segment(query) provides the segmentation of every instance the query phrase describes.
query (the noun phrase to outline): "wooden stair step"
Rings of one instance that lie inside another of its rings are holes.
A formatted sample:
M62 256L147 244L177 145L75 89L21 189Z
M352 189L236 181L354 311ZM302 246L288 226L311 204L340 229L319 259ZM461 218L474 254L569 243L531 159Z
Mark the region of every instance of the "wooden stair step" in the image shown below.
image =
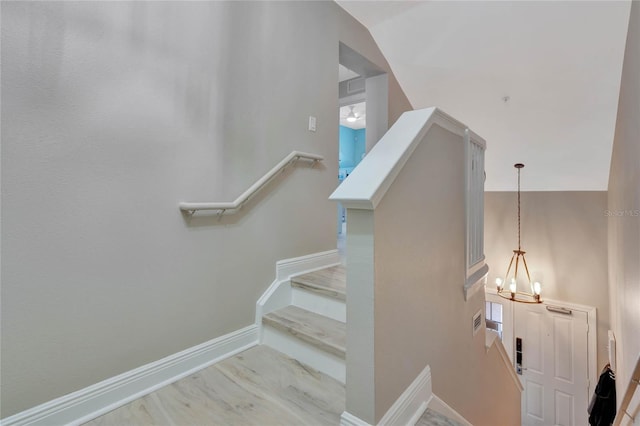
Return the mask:
M324 351L332 354L340 358L345 359L346 353L346 327L345 323L305 310L292 305L264 315L262 320L263 324L268 325L276 329L289 333L303 341Z
M297 276L291 278L291 286L300 288L330 297L344 301L346 300L346 268L342 265L332 267L323 269L309 273Z

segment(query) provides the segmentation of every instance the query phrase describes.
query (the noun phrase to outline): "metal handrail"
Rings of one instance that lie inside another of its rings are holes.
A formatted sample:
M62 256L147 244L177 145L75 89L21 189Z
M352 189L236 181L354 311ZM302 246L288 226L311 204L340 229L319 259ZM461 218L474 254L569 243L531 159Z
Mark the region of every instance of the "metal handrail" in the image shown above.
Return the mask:
M267 184L290 164L300 159L305 159L312 160L314 164L319 161L323 161L324 157L320 155L297 151L293 151L288 155L274 167L239 196L233 202L179 202L179 209L192 214L199 210L217 210L219 215L235 213L256 193Z
M632 422L635 422L635 417L638 413L639 407L634 408L634 413L628 413L629 406L633 398L635 392L637 392L638 387L640 384L640 358L639 356L634 370L627 389L623 397L622 402L619 409L613 424L617 426L621 424L624 417L627 416L631 419Z

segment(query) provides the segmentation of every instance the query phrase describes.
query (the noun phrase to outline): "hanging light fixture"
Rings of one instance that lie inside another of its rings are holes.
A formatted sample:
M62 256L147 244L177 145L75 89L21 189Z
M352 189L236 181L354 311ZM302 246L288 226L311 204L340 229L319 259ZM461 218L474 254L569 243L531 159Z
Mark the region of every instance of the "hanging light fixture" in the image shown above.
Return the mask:
M350 111L346 118L347 121L350 122L355 122L357 119L357 117L354 112L354 107L352 104L350 107Z
M526 252L521 249L521 215L520 192L520 171L525 165L519 162L513 166L517 169L518 177L517 204L518 208L517 212L518 224L518 249L514 250L504 279L500 277L496 278L496 283L498 295L502 297L513 301L525 303L541 303L540 295L541 293L541 283L538 281L532 283L527 263L525 257ZM519 267L521 263L526 273L526 281L527 285L525 291L518 291L519 284L522 282L518 275L523 270Z

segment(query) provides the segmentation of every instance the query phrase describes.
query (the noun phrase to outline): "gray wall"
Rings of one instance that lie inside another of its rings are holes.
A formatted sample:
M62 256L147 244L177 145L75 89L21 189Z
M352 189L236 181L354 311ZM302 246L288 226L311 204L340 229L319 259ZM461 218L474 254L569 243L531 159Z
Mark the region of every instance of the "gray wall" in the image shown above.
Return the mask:
M618 352L617 380L619 403L622 399L622 393L627 387L636 362L640 356L640 77L640 2L634 1L631 7L630 20L625 53L615 134L608 189L609 274L612 328L616 336Z
M522 248L526 253L526 259L532 276L543 276L543 298L594 306L597 310L598 365L600 369L607 361L607 332L609 328L609 311L607 277L607 220L605 216L607 192L521 192L522 220ZM517 248L517 192L485 192L485 255L490 268L488 285L494 286L496 276L504 277L513 250Z
M337 184L338 132L338 47L339 39L390 73L390 69L366 29L332 2L11 2L2 4L2 418L14 413L253 323L256 300L273 279L276 260L335 248L335 206L326 199ZM299 167L272 185L237 216L219 221L210 217L185 218L176 207L179 201L222 201L234 198L293 149L319 153L327 158L322 168ZM389 102L391 122L411 106L391 76ZM306 131L308 115L317 116L318 132Z

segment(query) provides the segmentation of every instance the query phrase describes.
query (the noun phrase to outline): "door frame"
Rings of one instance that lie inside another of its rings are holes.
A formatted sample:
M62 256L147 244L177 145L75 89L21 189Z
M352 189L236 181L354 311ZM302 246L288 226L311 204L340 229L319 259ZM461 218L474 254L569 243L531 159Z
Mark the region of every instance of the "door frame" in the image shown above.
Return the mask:
M595 307L570 302L560 301L552 299L543 299L542 304L547 305L556 306L572 310L584 312L587 314L587 324L588 328L587 339L587 348L588 388L587 395L592 395L598 380L597 355L597 311ZM515 345L514 302L504 298L505 303L503 306L509 310L509 314L505 316L503 308L503 340L509 339L510 344L510 348L505 344L513 366L516 367L514 362L515 356L514 349ZM485 293L493 295L497 295L497 291L492 288L486 288ZM511 324L505 325L505 319L511 320Z

